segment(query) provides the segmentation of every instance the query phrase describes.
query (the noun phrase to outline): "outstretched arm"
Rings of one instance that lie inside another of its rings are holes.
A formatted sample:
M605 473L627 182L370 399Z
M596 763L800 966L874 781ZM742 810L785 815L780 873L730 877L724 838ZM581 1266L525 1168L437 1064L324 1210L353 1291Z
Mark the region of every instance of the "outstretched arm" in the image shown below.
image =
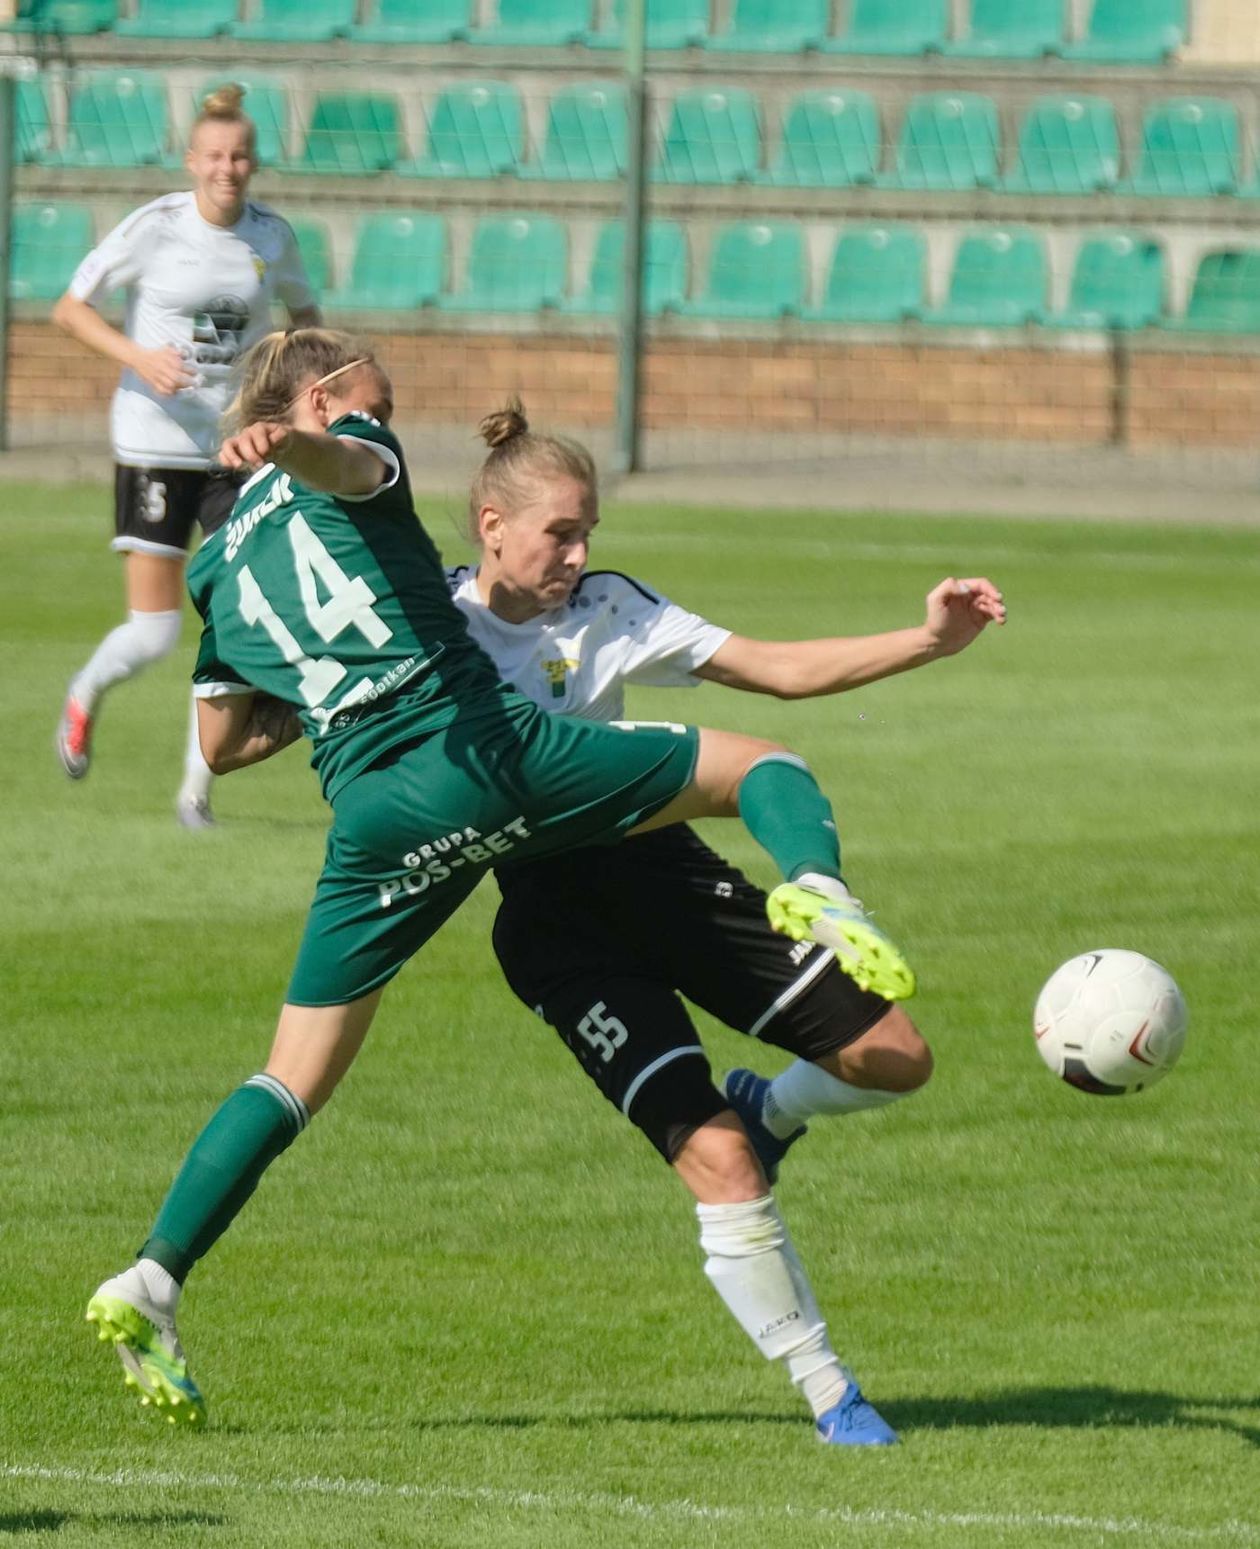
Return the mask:
M986 578L945 579L928 594L925 621L919 626L871 636L776 642L732 635L694 675L710 681L786 699L813 697L843 692L959 652L972 643L989 623L1005 624L1006 610L1001 593Z
M303 732L294 708L268 694L254 692L197 699L198 732L202 753L213 774L222 775L264 760L296 741Z
M370 443L320 432L301 431L282 422L258 421L225 440L219 452L218 462L230 469L242 470L271 463L294 476L308 488L345 496L369 495L379 488L391 470Z

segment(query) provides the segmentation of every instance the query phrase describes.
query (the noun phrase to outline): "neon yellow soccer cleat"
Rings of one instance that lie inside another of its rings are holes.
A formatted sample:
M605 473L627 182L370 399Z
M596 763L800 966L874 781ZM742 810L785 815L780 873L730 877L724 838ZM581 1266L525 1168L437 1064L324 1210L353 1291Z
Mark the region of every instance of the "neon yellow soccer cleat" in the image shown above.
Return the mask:
M769 894L766 911L773 928L795 940L811 939L833 950L839 967L862 988L893 1002L910 998L916 992L916 976L898 947L871 921L860 903L837 882L835 896L798 883L783 883Z
M106 1281L89 1301L85 1320L96 1325L100 1341L112 1344L123 1366L125 1384L139 1393L142 1406L150 1406L164 1414L170 1423L198 1427L206 1422L205 1400L189 1373L173 1318L165 1315L149 1300L133 1270Z

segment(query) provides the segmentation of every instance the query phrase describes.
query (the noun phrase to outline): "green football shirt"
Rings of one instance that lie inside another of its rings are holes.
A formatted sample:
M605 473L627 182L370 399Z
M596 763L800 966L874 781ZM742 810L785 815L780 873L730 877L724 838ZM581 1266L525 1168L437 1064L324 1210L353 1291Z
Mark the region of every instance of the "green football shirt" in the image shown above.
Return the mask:
M257 689L295 706L313 746L312 761L328 798L390 747L438 729L484 704L487 712L503 690L492 662L469 636L464 617L452 603L438 550L415 515L400 444L387 428L364 414L350 414L328 427L331 434L366 441L379 449L391 476L369 497L345 497L311 490L269 463L244 484L229 520L206 541L189 566L188 585L204 626L194 677L195 693L205 697Z

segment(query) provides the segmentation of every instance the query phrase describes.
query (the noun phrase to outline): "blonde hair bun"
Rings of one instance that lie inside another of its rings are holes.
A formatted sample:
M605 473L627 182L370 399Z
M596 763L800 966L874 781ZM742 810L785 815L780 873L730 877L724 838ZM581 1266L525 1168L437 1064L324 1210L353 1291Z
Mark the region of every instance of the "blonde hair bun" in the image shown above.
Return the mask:
M478 433L491 449L498 448L514 438L528 434L529 426L524 411L524 407L519 397L513 397L504 408L484 417L479 423Z
M223 119L235 121L243 117L242 103L246 92L244 87L233 81L216 87L206 95L203 100L199 116L200 120L213 119Z

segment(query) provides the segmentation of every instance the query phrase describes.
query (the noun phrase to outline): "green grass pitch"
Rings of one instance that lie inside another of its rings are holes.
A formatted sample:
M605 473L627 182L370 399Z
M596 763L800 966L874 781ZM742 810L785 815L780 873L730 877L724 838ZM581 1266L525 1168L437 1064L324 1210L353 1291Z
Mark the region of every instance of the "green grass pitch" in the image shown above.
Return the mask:
M221 783L219 833L189 836L174 825L192 623L175 658L109 699L89 780L73 787L57 768L50 741L66 679L121 610L102 488L2 488L4 1097L0 1102L0 1544L204 1546L484 1545L947 1546L951 1549L1260 1544L1260 1285L1258 1281L1256 960L1260 832L1255 533L1210 528L608 508L594 554L741 632L775 637L864 632L915 621L927 587L946 574L988 573L1007 590L1012 622L963 657L839 699L794 705L719 690L640 693L629 708L643 718L691 719L783 738L810 759L833 796L852 882L911 951L922 981L915 1012L939 1059L930 1088L892 1110L818 1126L785 1167L779 1195L841 1351L905 1441L887 1454L823 1450L781 1371L762 1363L704 1282L688 1198L639 1137L588 1086L565 1050L500 984L487 940L494 893L487 885L390 990L366 1051L346 1083L192 1280L180 1326L211 1408L205 1433L179 1434L140 1410L82 1318L87 1297L137 1246L186 1146L218 1100L261 1065L322 850L325 812L300 752ZM1136 946L1172 968L1193 1019L1182 1066L1155 1091L1116 1103L1055 1083L1033 1051L1029 1007L1042 980L1062 958L1097 945ZM706 1024L713 1061L779 1069L780 1057ZM770 868L734 824L707 835L764 882ZM454 502L424 511L452 558Z

